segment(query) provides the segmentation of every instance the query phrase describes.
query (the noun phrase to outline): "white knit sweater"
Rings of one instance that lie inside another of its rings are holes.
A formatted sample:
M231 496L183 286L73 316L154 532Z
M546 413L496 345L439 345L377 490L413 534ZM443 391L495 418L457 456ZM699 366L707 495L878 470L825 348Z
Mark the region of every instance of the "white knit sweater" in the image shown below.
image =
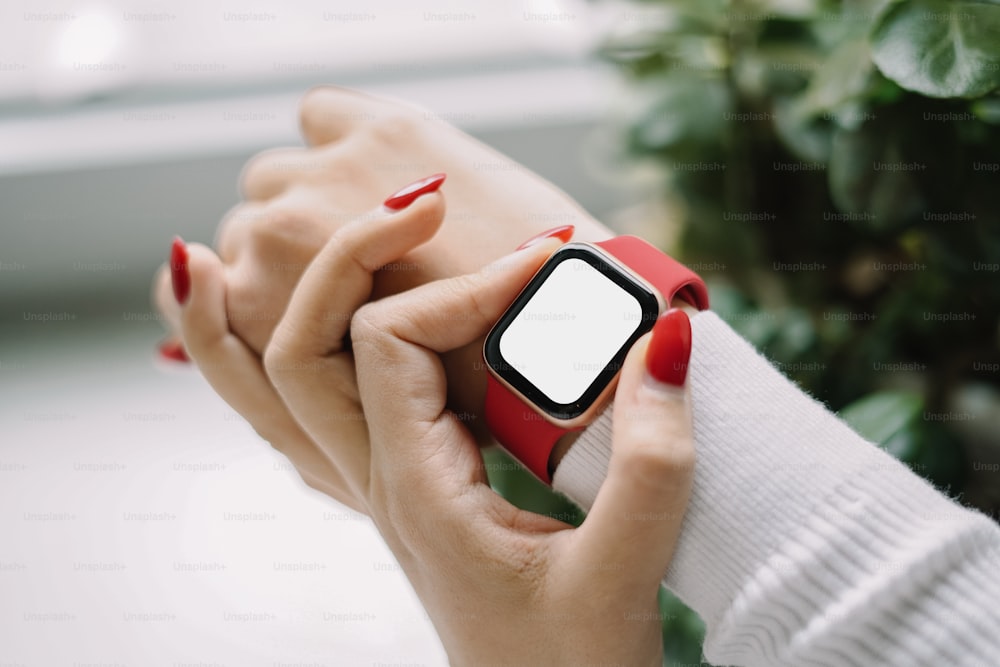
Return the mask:
M663 582L706 621L705 658L721 665L995 667L1000 664L1000 528L984 515L961 507L856 433L788 380L712 312L702 312L692 318L694 348L689 368L697 461L693 492L675 555ZM590 507L606 473L611 446L610 409L570 449L554 475L554 486L586 509Z

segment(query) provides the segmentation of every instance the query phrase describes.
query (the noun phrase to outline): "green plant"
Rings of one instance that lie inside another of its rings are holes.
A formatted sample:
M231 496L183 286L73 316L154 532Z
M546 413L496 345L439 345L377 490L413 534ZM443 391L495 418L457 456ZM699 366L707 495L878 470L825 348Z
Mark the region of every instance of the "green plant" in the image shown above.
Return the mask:
M958 388L969 381L998 386L998 315L997 263L1000 259L1000 99L994 92L1000 85L1000 3L939 0L824 2L666 0L646 3L662 11L637 29L611 38L603 52L627 74L637 92L625 136L631 154L657 160L665 169L666 194L683 218L676 250L685 260L707 267L714 286L714 307L793 377L836 410L875 391L891 389L913 391L927 416L949 414ZM946 437L947 455L933 454L936 465L921 468L932 481L955 492L963 490L962 448Z
M710 282L714 309L801 385L841 414L859 431L947 491L996 514L1000 501L995 488L968 483L971 440L965 425L981 411L1000 409L1000 98L1000 3L993 1L648 0L634 5L601 51L630 81L622 143L630 160L657 164L664 179L660 197L672 215L644 230L651 238L666 239L674 253L702 272ZM667 662L698 663L703 632L700 621L674 597L661 596ZM566 512L555 498L536 493L524 505L542 511ZM1000 452L1000 433L991 433L976 446ZM520 483L505 489L517 501Z
M801 1L661 0L641 3L604 46L603 55L621 69L632 85L623 133L629 155L658 164L664 177L662 195L675 219L673 251L710 278L714 308L799 383L844 416L856 428L939 486L994 513L1000 502L991 489L967 484L969 437L962 423L978 416L965 402L972 388L994 410L1000 403L999 288L1000 242L1000 4L993 1L909 0ZM690 648L674 640L673 659L689 660ZM1000 451L1000 434L993 434L986 446Z

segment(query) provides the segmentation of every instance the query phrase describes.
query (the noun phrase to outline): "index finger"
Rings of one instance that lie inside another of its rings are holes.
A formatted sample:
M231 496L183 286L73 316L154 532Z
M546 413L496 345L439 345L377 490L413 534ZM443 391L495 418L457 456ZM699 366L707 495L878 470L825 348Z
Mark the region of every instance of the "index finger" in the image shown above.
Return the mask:
M373 455L392 457L395 468L408 463L418 465L431 457L445 434L453 437L454 418L446 414L446 378L438 354L467 345L486 333L549 255L558 247L558 241L552 240L515 253L490 265L478 273L431 283L368 305L359 311L351 327L361 399L365 408L373 443Z
M431 193L421 197L405 210L391 213L375 212L372 216L354 221L337 232L315 258L303 275L268 346L269 356L278 355L294 360L306 360L331 356L343 349L343 341L349 329L352 315L370 296L375 271L389 262L396 260L434 236L443 219L444 199L440 193Z

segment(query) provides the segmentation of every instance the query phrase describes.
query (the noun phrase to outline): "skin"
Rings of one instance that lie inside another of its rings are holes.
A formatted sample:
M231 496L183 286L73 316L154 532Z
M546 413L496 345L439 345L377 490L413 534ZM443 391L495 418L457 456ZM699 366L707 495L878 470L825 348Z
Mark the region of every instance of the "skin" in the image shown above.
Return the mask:
M369 303L377 268L429 245L445 217L443 194L424 195L402 212L374 211L337 230L304 272L262 358L231 329L227 313L227 269L222 260L206 246L189 245L190 297L175 313L188 352L217 391L267 439L292 459L306 481L347 505L369 514L402 566L438 630L452 664L599 664L660 665L662 656L657 591L676 544L691 485L694 460L689 392L657 382L643 368L648 348L674 342L648 334L633 347L624 366L615 402L613 447L608 476L584 524L578 528L513 507L490 489L474 434L447 407L447 380L442 357L481 338L533 273L560 244L549 239L470 274L437 281ZM351 350L342 345L349 330Z
M299 116L305 147L276 149L256 156L246 166L240 180L244 201L229 212L220 224L215 244L226 275L226 307L231 329L258 355L262 354L306 266L336 231L352 220L371 214L387 196L409 183L439 171L449 174L443 189L450 203L441 231L426 244L405 254L394 267L377 273L371 298L377 299L438 279L476 271L540 232L559 225L576 225L574 240L601 241L614 235L556 187L513 161L421 109L338 88L321 87L304 95ZM480 361L481 340L443 355L451 392L450 405L461 415L478 415L486 389ZM175 332L179 330L179 312L170 290L168 271L163 268L154 284L154 299ZM490 443L490 436L475 418L469 422L481 443Z

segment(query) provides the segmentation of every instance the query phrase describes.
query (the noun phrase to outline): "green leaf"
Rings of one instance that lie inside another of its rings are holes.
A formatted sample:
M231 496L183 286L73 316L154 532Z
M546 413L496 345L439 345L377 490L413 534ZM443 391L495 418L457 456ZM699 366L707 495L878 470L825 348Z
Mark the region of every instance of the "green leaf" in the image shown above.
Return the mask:
M811 44L798 42L764 42L753 50L736 54L732 60L733 78L737 88L741 94L751 99L764 98L781 93L796 93L804 89L813 73L822 65L824 55Z
M583 512L563 496L558 494L526 471L519 463L497 448L483 449L484 465L492 488L507 500L521 509L549 516L575 526L583 522Z
M863 40L853 40L841 44L826 60L813 76L797 109L799 113L808 116L832 115L844 105L858 98L867 89L872 70L871 56L867 43Z
M778 359L797 360L801 358L814 343L816 339L816 333L811 318L805 309L793 307L785 308L777 327L777 339L769 348Z
M872 34L873 61L884 74L904 88L933 97L978 97L1000 86L1000 4L982 2L935 0L905 0L892 6L879 20Z
M697 614L667 590L661 587L658 593L659 608L662 620L662 632L664 655L664 665L684 664L689 665L703 665L701 658L705 626Z
M696 144L700 147L705 142L719 139L727 128L725 113L729 108L730 102L728 92L721 82L667 75L648 80L642 89L648 102L636 122L633 132L634 143L648 150L674 149L683 145Z
M775 102L775 115L774 128L776 136L787 149L802 160L825 163L829 160L833 127L830 123L807 118L796 110L797 100L778 98Z
M849 40L861 37L867 38L875 21L894 0L852 0L847 2L830 3L812 15L812 32L816 40L828 51Z
M883 445L890 442L891 438L906 427L910 422L918 417L923 407L923 401L920 395L908 392L885 391L872 394L861 398L844 408L839 415L860 434L876 444Z
M805 19L819 13L824 7L822 0L757 0L751 3L733 3L730 12L736 19L745 20L745 17L752 17L758 20ZM742 9L742 14L737 10Z
M923 449L916 428L911 425L897 432L891 436L884 442L878 443L880 447L893 457L901 461L912 465L920 458Z

